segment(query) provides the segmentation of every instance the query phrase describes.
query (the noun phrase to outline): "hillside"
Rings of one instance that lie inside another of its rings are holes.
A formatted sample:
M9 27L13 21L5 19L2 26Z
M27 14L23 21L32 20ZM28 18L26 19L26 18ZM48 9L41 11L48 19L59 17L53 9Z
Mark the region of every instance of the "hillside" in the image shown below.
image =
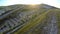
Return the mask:
M0 33L3 34L60 34L60 9L46 4L34 5L26 5L16 4L18 5L4 6L0 6Z

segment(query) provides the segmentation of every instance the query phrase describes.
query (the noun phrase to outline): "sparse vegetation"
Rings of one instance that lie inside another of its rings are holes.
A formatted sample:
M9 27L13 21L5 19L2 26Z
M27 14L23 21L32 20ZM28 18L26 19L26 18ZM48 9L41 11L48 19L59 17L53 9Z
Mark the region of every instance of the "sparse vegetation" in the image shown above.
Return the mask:
M57 16L57 20L58 30L58 34L60 34L60 9L57 9L56 11L57 15L55 16Z
M3 16L5 13L9 13L11 11L13 12L11 13L3 19L2 19L2 21L5 21L1 23L4 23L4 26L2 26L3 24L1 24L1 26L0 26L0 30L2 30L1 32L4 34L6 34L6 33L10 33L10 34L25 34L28 33L28 34L43 34L43 31L44 31L44 27L48 25L48 22L50 22L51 24L52 16L53 16L53 14L57 14L55 15L57 19L57 25L58 25L58 34L60 34L60 10L58 8L52 7L53 6L45 5L46 4L38 5L33 7L31 6L31 7L29 5L26 6L26 5L22 5L20 6L20 5L12 5L12 6L8 6L8 7L6 7L6 9L3 9L9 12L6 12L4 13ZM7 28L9 28L5 30L5 27ZM0 8L1 10L2 8ZM13 11L15 11L14 13ZM10 8L8 9L8 8ZM23 9L21 10L21 9ZM4 26L6 26L4 27ZM18 28L16 29L16 28ZM32 30L30 31L30 30ZM22 8L21 8L22 7ZM19 9L18 8L19 8ZM21 9L20 9L21 8ZM6 10L7 9L7 10ZM8 25L8 26L7 26ZM52 26L51 26L52 27ZM32 31L32 32L31 32ZM47 32L47 31L46 31Z

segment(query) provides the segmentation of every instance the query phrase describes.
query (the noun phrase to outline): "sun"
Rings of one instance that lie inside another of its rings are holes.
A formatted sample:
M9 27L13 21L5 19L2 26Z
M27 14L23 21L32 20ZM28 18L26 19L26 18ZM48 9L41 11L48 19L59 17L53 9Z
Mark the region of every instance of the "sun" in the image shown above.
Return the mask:
M29 4L33 6L38 5L36 4Z

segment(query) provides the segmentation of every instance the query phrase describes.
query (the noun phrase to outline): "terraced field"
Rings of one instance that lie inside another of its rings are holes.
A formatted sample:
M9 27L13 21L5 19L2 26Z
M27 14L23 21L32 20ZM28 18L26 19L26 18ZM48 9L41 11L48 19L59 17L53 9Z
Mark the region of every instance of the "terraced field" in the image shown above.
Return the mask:
M27 7L27 6L23 6L23 7L15 7L14 9L8 10L8 11L4 12L0 15L0 22L1 24L0 24L0 34L59 34L60 31L60 23L59 23L59 19L60 19L60 10L56 8L48 6L48 7L41 7L40 8L38 6L35 6L35 7ZM44 5L45 6L45 5ZM50 8L49 7L50 7ZM17 8L17 9L16 8Z
M40 15L40 18L39 15L36 19L35 18L33 22L33 20L29 23L27 24L23 27L17 31L12 34L38 34L36 33L41 34L57 34L58 32L57 22L56 17L56 12L52 11L48 11ZM41 26L41 24L42 24L42 25Z

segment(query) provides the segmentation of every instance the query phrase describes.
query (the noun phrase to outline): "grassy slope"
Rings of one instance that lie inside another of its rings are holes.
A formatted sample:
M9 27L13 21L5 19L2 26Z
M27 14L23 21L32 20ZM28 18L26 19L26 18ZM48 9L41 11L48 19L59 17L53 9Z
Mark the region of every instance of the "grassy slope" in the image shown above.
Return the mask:
M60 10L56 10L57 15L56 13L57 18L58 30L58 34L60 34Z
M43 20L46 18L46 14L50 11L46 12L41 15L40 15L35 19L29 22L28 21L28 25L27 23L23 28L20 29L16 32L13 34L20 34L18 33L23 34L25 34L23 33L29 30L29 29L33 27L37 24L38 24Z
M38 24L46 18L47 13L50 13L48 12L50 11L46 12L40 15L35 19L32 20L27 23L29 24L27 24L22 28L20 29L16 32L13 34L23 34L31 28L35 26L37 24ZM57 16L56 14L57 18L57 21L59 30L58 34L60 33L60 10L56 10L57 12ZM28 9L23 9L22 11L26 11ZM53 9L52 10L53 12ZM28 10L28 11L29 11L30 10ZM55 10L54 9L54 11L55 11Z
M55 9L53 10L54 9L50 10L53 11L56 13L57 22L58 30L58 34L60 34L60 9Z
M36 24L40 24L38 23L40 22L44 19L46 18L46 14L49 12L45 12L47 13L44 13L37 18L29 22L30 23L26 25L21 29L20 29L16 32L13 34L20 34L18 33L23 34L31 28L35 26ZM60 34L60 10L58 9L53 9L49 11L53 11L56 12L57 21L58 29L58 34Z

